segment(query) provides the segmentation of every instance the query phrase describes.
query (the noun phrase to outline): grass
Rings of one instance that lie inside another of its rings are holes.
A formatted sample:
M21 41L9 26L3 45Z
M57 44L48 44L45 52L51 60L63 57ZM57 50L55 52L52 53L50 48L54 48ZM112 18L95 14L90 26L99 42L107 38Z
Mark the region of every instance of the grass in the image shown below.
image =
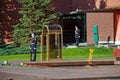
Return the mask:
M81 47L79 48L64 48L63 51L63 59L88 59L89 55L89 49L92 47L84 47L86 48ZM93 58L113 58L113 48L108 48L102 47L100 48L94 47L91 48L94 49L93 56ZM7 60L13 61L17 60L20 61L18 60L28 61L30 56L30 54L20 54L16 55L8 55L0 56L0 61ZM37 53L37 60L38 62L41 58L41 57L40 53Z
M63 58L68 59L85 59L89 57L89 51L91 47L88 47L84 48L77 48L67 49L63 49ZM93 58L112 58L113 56L113 48L108 48L102 47L100 48L94 47L91 48L94 49L93 56Z
M21 61L29 61L30 59L30 54L20 54L16 55L8 55L0 56L0 61L6 60L11 61L15 61L15 60L19 61L23 60ZM40 54L37 54L37 60L40 60Z

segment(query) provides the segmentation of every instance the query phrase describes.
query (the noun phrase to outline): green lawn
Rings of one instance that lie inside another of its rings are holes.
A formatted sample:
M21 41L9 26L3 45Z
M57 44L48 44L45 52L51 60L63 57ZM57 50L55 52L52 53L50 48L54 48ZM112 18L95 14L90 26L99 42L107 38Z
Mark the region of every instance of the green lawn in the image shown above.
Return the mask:
M3 60L1 61L5 60L9 60L12 61L19 60L17 61L21 60L26 61L30 60L30 54L19 54L17 55L8 55L0 56L0 61ZM40 60L40 54L37 54L37 60Z
M63 59L88 59L89 55L89 49L92 47L82 47L78 48L64 48L63 51ZM113 58L113 48L108 48L102 47L100 48L94 47L91 48L94 49L93 56L93 58ZM13 61L18 60L25 60L23 61L29 60L30 55L28 54L20 54L16 55L8 55L0 56L0 61L7 60ZM41 58L40 53L37 53L37 60L40 60Z
M68 59L85 59L89 57L89 54L90 48L94 49L93 56L93 58L113 58L113 48L107 48L103 47L99 48L95 47L84 47L86 48L82 47L84 48L75 48L63 49L63 58Z

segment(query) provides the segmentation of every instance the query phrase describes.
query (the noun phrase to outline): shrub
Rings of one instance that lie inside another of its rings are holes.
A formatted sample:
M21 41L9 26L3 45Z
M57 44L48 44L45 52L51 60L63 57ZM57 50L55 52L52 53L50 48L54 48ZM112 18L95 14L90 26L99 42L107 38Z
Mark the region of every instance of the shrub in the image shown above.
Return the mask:
M15 54L13 55L20 54L26 54L30 53L30 51L29 46L17 47L16 47L13 45L9 45L5 46L1 48L0 49L0 55L10 55ZM37 49L37 53L41 52L40 51L40 46L38 44Z

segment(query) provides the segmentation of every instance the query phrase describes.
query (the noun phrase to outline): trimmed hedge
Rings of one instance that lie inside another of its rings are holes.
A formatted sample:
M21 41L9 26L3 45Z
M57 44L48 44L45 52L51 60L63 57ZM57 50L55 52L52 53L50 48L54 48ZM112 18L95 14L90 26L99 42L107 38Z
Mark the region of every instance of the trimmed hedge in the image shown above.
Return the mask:
M16 47L13 45L4 45L0 46L0 55L11 55L15 54L13 55L20 54L25 54L30 53L30 51L29 46L17 47ZM37 53L41 52L40 51L40 46L38 44L37 49Z

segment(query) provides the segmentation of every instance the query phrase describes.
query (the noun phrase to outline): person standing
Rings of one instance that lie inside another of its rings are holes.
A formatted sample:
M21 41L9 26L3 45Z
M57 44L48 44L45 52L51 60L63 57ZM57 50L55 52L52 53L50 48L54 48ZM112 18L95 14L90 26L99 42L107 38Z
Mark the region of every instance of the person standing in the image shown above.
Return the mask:
M37 42L37 38L36 40L35 33L33 31L31 34L32 40L31 38L30 49L30 61L36 61L36 54Z
M79 44L80 32L80 31L76 25L75 26L75 36L76 44L77 48Z

